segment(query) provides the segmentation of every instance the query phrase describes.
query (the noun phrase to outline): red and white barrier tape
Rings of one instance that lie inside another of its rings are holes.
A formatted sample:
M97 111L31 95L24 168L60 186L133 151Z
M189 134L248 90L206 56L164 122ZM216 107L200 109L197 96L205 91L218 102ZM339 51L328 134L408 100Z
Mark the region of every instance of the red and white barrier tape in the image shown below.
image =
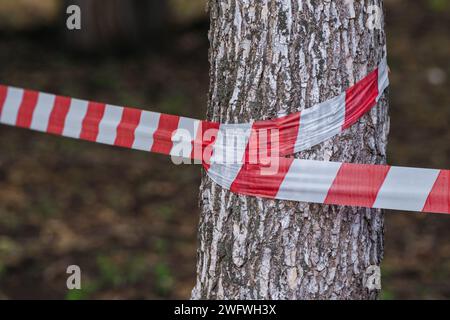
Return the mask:
M237 193L279 199L319 203L405 210L450 213L449 171L405 168L373 165L363 165L291 159L279 157L307 149L334 136L350 126L374 106L388 85L387 66L384 59L376 70L337 97L300 112L273 120L257 121L252 124L223 124L81 100L10 87L0 86L0 123L85 140L192 159L201 160L210 177L221 186ZM260 155L262 148L250 142L271 131L277 131L277 143L270 143L262 158L275 153L277 161L276 171L268 174L266 166L258 162L254 163L245 160L252 154ZM228 162L230 153L235 162Z
M239 171L239 176L232 181L228 180L224 183L228 189L236 193L269 198L296 201L373 208L402 210L423 212L450 213L450 170L423 169L377 165L355 164L295 159L291 158L280 158L276 175L261 175L261 166L246 163ZM216 182L222 182L214 173L211 177Z

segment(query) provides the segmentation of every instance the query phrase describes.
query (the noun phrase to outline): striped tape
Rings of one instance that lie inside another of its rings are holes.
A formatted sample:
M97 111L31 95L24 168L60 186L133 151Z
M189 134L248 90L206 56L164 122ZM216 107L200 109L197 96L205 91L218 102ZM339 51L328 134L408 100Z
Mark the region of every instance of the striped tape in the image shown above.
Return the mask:
M95 102L86 101L28 90L11 87L0 86L0 123L84 140L165 154L173 155L185 145L193 145L193 152L209 147L211 140L215 140L211 153L215 155L212 160L220 164L220 155L236 156L240 159L243 153L259 154L260 150L259 145L246 143L256 137L268 132L278 132L280 140L275 149L270 146L267 152L285 156L309 148L330 138L348 128L375 105L388 85L387 66L384 58L379 66L365 77L340 95L334 98L302 111L272 120L256 121L251 124L222 124L141 110ZM199 155L190 155L196 158L201 157L201 151ZM189 132L190 136L179 134ZM177 147L173 150L175 140Z
M261 165L244 164L237 178L232 181L218 181L215 173L209 175L215 182L224 184L227 189L237 193L268 198L335 205L354 206L374 208L440 213L450 213L450 170L443 170L410 168L381 165L354 164L296 159L290 158L280 158L279 167L275 175L265 175L261 173Z
M0 85L0 123L95 142L197 160L202 163L211 178L223 187L237 193L268 198L329 204L443 213L450 213L450 172L445 170L418 169L373 165L365 165L292 159L282 157L309 148L330 138L348 128L375 105L388 85L387 65L384 59L373 72L338 96L303 111L273 120L256 121L251 124L222 124L101 103L92 102ZM267 148L261 148L259 144L252 142L264 135L271 135L272 130L277 133L277 139L271 139ZM262 160L276 153L277 169L272 173ZM253 155L257 158L257 162L248 161Z

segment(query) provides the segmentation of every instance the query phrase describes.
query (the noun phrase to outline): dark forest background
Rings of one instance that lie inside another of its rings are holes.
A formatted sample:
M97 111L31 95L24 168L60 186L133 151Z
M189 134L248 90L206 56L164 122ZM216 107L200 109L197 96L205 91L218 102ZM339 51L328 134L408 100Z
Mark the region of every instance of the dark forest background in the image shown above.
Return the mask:
M196 232L198 220L197 196L201 169L196 166L174 166L168 157L67 139L1 126L0 131L0 298L101 299L107 298L142 299L188 298L195 281ZM84 0L73 1L47 0L0 0L0 83L117 104L133 106L191 117L204 118L208 85L208 53L206 0L112 0L106 1ZM389 163L395 165L450 169L450 63L450 0L385 0L391 85L391 131L389 143ZM388 211L386 215L386 248L383 266L383 299L413 299L450 298L450 216ZM65 28L65 7L78 2L82 9L82 31L70 32ZM73 263L82 268L82 290L67 291L65 269Z

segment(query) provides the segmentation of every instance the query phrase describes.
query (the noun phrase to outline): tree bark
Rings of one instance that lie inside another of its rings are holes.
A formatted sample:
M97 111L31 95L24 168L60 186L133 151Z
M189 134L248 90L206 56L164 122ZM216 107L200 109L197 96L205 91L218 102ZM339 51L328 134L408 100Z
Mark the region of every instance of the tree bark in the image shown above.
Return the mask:
M367 270L369 266L379 266L383 256L383 214L381 210L323 205L263 199L237 195L223 189L203 174L200 195L201 216L199 226L197 260L197 282L192 292L192 299L375 299L380 292L366 287ZM369 5L382 6L382 0L358 1L301 0L210 0L210 89L207 115L208 119L225 123L245 122L272 118L302 110L338 95L375 68L383 56L385 44L384 29L370 29L366 25L371 13ZM295 155L300 158L327 161L340 161L360 163L385 163L387 138L389 127L387 98L384 96L373 110L348 130L328 141Z

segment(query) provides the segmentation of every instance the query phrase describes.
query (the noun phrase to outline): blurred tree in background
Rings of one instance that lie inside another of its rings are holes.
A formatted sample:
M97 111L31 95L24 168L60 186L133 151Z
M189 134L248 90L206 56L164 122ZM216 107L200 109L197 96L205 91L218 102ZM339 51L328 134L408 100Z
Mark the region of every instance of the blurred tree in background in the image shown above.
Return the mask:
M153 41L162 42L172 26L190 24L206 17L205 0L113 0L103 1L81 0L0 0L0 30L26 30L51 26L59 23L59 30L63 32L66 44L72 49L86 51L94 51L114 47L128 48L149 45ZM70 5L79 5L82 15L82 29L78 31L69 31L65 26L67 16L66 9Z
M0 0L0 29L7 30L19 30L30 29L45 25L54 24L59 13L61 0L41 0L37 1L29 0Z
M143 41L152 41L152 37L163 35L164 27L168 26L168 4L166 1L154 0L113 0L103 1L81 0L65 0L65 5L61 8L64 10L70 5L75 4L81 8L82 16L82 27L80 31L75 32L66 29L67 42L72 48L87 50L99 49L119 44L130 46L131 44L138 45ZM62 18L66 15L61 14Z

